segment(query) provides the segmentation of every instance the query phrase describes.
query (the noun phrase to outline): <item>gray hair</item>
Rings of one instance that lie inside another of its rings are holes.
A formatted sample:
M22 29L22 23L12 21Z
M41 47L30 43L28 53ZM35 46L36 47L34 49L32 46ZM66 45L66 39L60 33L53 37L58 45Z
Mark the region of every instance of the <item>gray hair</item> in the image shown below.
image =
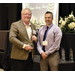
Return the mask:
M32 16L32 13L30 9L28 8L26 8L21 10L21 14L22 14L24 10L29 10L31 13Z

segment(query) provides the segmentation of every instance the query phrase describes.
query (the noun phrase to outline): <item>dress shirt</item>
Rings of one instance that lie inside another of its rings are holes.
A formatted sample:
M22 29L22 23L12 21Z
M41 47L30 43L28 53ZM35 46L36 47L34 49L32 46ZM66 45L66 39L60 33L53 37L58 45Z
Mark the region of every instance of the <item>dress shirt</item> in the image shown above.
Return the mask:
M62 38L62 34L61 29L57 26L53 24L52 23L49 27L45 41L46 40L48 43L46 47L45 45L45 51L48 55L51 54L57 50L59 50L60 46L61 38ZM39 53L42 54L40 53L44 52L42 49L43 43L43 39L45 31L47 26L46 25L42 27L39 29L38 35L38 39L37 48Z
M24 23L25 26L28 34L29 39L31 39L32 30L31 29L31 25L30 27L31 23L28 24L30 25L27 25ZM26 45L25 43L22 48L24 49Z
M31 23L28 24L30 25L26 25L25 23L23 24L27 27L26 28L28 35L29 39L31 39L31 32L32 34L31 25L30 27Z

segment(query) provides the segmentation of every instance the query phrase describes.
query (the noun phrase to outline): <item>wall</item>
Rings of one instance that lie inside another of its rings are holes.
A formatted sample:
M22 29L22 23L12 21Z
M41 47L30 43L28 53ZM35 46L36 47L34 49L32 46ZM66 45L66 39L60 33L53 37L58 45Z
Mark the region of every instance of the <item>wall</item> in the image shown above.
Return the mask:
M31 22L36 25L37 30L38 29L42 26L40 25L45 25L45 19L44 21L45 16L44 16L46 11L49 11L53 13L53 24L58 25L58 13L59 7L59 3L22 3L22 8L24 9L26 7L30 9L31 9L32 13L32 15Z

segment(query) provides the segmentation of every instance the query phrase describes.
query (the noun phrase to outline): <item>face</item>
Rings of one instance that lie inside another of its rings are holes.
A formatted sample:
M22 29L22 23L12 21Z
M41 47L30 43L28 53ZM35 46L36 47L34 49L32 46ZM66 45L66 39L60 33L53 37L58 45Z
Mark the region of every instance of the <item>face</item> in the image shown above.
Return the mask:
M52 23L53 18L51 14L49 13L47 14L45 14L45 21L47 26L51 25Z
M21 15L22 20L25 22L29 22L31 18L31 14L30 10L26 10L28 9L24 10L23 11Z

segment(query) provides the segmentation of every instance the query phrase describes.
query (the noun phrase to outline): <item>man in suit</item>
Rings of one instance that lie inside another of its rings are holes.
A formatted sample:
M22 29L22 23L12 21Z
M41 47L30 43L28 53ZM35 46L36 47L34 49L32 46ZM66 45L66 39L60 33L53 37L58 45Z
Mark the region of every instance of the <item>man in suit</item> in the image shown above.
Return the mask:
M34 48L33 41L35 41L35 43L37 39L35 35L36 34L35 27L30 21L32 13L30 9L26 8L22 10L21 13L21 20L18 21L11 24L11 26L9 35L9 39L11 43L13 43L11 54L11 70L16 71L29 71L33 70L33 62L34 52Z
M46 25L40 28L38 34L38 40L37 47L40 54L41 54L40 67L42 71L48 71L48 65L50 69L52 71L57 71L58 70L59 58L59 49L62 36L62 33L60 28L52 23L53 19L53 15L52 12L47 11L45 14L45 19Z

